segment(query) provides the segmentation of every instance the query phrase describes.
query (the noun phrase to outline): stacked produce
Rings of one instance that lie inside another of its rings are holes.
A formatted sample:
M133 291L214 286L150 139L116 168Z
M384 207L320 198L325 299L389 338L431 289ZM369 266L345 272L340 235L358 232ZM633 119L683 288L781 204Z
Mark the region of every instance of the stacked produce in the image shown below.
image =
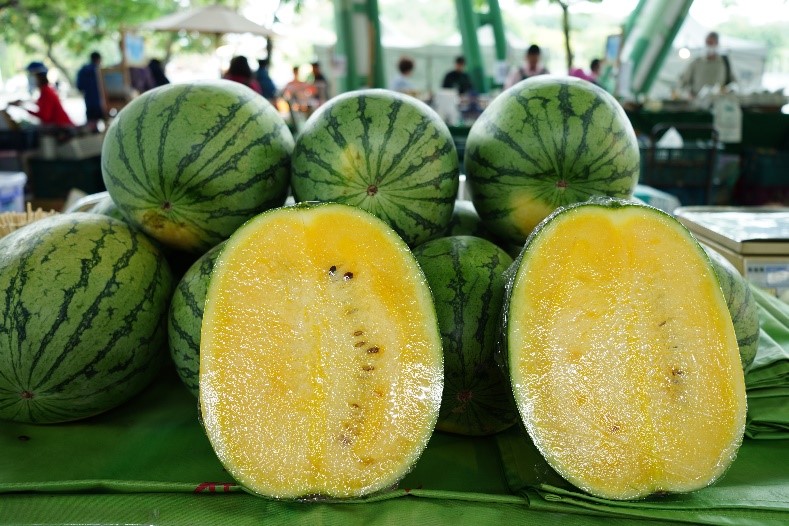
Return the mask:
M655 493L692 491L714 482L732 462L742 438L745 409L743 370L752 360L759 331L753 299L740 276L709 258L677 220L650 207L619 199L631 197L640 165L633 130L616 100L586 81L548 76L523 81L498 97L470 130L465 160L474 203L456 202L459 163L450 132L431 109L414 99L384 90L363 90L338 96L313 115L296 141L272 106L244 86L222 81L162 87L142 95L119 114L105 140L101 163L110 197L88 214L66 214L32 223L0 241L0 289L6 293L0 320L0 419L55 423L107 411L150 383L169 351L181 379L199 400L203 425L217 456L229 473L251 491L279 498L360 496L391 487L414 465L434 430L467 435L494 434L520 422L553 469L584 491L607 498L632 499ZM289 184L296 201L324 201L283 206ZM171 268L184 276L175 288Z

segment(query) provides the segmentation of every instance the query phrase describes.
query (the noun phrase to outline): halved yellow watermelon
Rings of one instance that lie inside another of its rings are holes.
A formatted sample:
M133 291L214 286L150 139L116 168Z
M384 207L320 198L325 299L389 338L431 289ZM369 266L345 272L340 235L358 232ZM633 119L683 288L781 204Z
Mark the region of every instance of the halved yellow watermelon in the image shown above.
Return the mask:
M731 463L742 440L746 409L745 387L736 338L724 297L706 254L679 221L653 208L617 200L601 200L559 210L536 229L516 263L508 285L506 335L511 380L520 415L533 441L552 467L572 484L593 495L615 499L633 499L664 492L685 492L704 487L716 480Z
M422 272L404 242L385 223L360 209L338 204L285 207L257 216L233 234L217 261L208 290L201 334L199 387L202 416L210 442L227 471L248 489L263 495L285 498L319 495L335 497L359 496L393 485L409 470L425 447L436 423L443 385L441 341L431 295Z

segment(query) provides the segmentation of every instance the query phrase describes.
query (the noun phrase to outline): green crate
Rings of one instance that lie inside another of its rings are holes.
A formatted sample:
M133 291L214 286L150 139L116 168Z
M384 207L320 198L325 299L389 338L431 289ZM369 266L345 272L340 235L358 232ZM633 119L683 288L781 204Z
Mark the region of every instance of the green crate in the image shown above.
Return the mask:
M39 199L65 199L70 191L75 188L89 194L105 190L101 172L100 156L76 160L56 159L50 160L38 158L32 158L29 162L31 189L35 197Z

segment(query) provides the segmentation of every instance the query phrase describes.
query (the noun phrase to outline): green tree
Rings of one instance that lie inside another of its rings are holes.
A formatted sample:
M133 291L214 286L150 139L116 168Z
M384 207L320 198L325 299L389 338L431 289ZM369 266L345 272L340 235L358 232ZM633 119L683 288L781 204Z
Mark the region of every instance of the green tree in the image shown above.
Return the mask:
M18 44L28 53L44 56L67 78L73 79L76 65L71 57L78 56L83 62L89 50L107 42L119 43L122 28L131 28L182 8L185 2L177 0L137 0L126 2L115 0L0 0L0 25L3 29L2 39L11 44ZM214 44L210 37L171 33L151 35L149 47L155 50L162 50L166 61L176 46L180 49L205 50ZM187 5L194 6L221 3L238 9L244 0L191 0Z

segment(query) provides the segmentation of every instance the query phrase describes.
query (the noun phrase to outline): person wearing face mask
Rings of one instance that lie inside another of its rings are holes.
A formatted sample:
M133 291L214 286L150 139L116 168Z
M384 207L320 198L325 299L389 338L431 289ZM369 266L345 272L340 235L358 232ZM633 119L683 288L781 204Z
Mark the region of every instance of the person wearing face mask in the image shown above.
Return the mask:
M728 57L720 55L718 50L719 36L717 32L710 32L705 38L706 48L705 56L697 58L690 63L679 79L679 87L690 92L691 96L696 96L704 86L718 86L724 88L736 80L731 67Z

